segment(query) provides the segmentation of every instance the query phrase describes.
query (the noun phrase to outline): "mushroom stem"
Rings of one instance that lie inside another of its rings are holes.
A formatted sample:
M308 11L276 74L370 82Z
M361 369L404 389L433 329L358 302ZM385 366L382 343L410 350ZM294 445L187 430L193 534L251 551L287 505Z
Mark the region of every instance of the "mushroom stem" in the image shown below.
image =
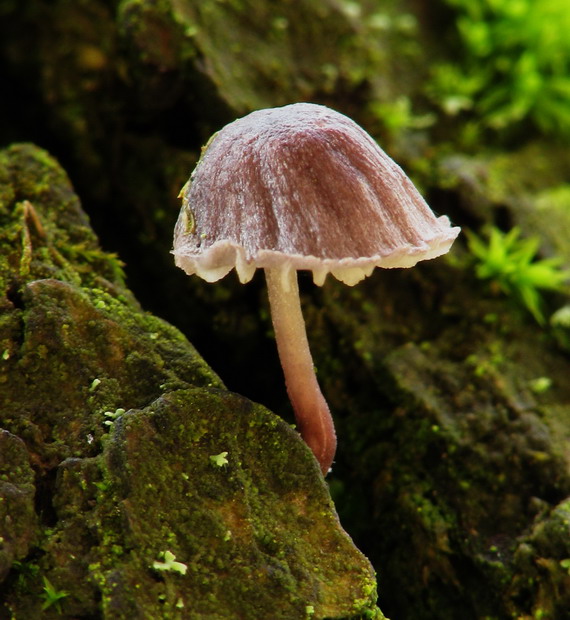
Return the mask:
M305 324L301 310L296 271L288 266L265 269L271 313L279 356L285 377L287 391L294 410L297 424L301 435L314 454L320 464L323 476L329 471L336 449L336 437L333 420L328 406L322 394L317 381L307 338Z

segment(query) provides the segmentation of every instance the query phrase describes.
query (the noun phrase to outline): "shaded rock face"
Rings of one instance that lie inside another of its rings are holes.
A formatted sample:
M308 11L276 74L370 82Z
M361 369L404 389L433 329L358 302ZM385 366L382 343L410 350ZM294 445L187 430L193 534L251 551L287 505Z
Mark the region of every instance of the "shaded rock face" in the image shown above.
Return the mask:
M1 527L0 534L2 545L0 552L0 579L3 580L9 572L14 561L26 555L35 538L37 522L34 506L34 494L33 471L29 463L29 458L24 443L17 437L7 431L0 431L0 496L2 500L0 504L0 519Z
M101 251L63 171L47 153L30 145L16 145L0 153L1 281L0 348L0 515L0 616L18 618L53 617L275 618L381 616L375 607L375 583L372 568L342 530L315 460L295 431L266 409L228 391L177 329L142 311L124 284L119 260Z
M553 335L537 328L523 311L488 293L464 271L434 263L406 273L378 273L353 292L336 285L328 288L322 298L328 312L328 335L323 341L334 342L335 357L354 360L349 371L321 365L324 375L341 376L351 390L337 390L333 381L323 383L323 391L331 395L331 409L337 413L339 446L336 472L340 479L337 500L343 522L354 525L353 536L380 570L380 598L389 617L420 618L543 617L564 618L570 603L568 498L570 494L570 390L567 352L559 347ZM328 358L322 347L315 347L317 363ZM309 316L309 330L319 324L317 316ZM548 379L546 391L539 389L541 377Z

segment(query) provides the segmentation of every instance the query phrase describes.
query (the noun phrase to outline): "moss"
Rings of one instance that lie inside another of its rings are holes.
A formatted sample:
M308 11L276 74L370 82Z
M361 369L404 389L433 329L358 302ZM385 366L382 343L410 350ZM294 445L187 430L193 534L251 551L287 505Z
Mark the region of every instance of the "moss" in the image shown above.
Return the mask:
M54 159L41 149L23 144L9 147L0 153L0 164L7 172L4 195L6 199L0 205L0 211L5 217L2 238L4 245L2 275L4 287L9 287L11 283L6 281L7 274L26 280L41 277L54 277L67 282L84 286L99 284L112 289L122 289L125 296L132 297L125 287L120 262L113 255L103 254L65 174ZM19 264L18 271L12 268Z
M452 38L456 43L456 55L452 62L435 65L430 91L449 116L468 111L475 114L476 120L482 127L500 130L510 129L522 133L529 130L528 125L538 127L542 132L568 136L570 132L570 116L567 111L569 82L566 73L570 58L570 50L565 32L570 21L570 12L566 3L561 1L551 1L547 6L521 0L514 5L509 1L481 2L476 4L462 0L447 0L455 13L455 26Z
M181 334L165 322L143 311L125 286L118 260L100 249L66 177L55 161L41 150L26 144L1 152L0 159L10 173L5 180L11 189L0 190L10 201L1 203L0 245L4 248L0 266L3 295L0 325L1 359L0 425L11 431L1 433L0 505L6 536L0 555L2 609L16 619L60 612L62 616L144 617L273 618L303 617L307 606L313 606L312 618L345 617L375 611L374 572L343 531L312 454L292 429L273 414L228 391ZM168 551L189 568L186 574L152 568ZM69 594L48 609L41 610L51 595L46 588ZM216 465L210 457L227 452L227 464Z
M338 474L348 481L334 489L343 522L350 523L356 540L382 568L379 594L388 615L409 614L427 619L457 613L465 617L499 617L532 613L534 606L554 618L565 603L562 569L557 563L565 551L555 554L557 535L546 526L543 530L553 546L542 548L528 541L529 528L545 519L570 490L567 463L567 370L563 354L555 349L547 335L533 328L529 321L490 299L475 299L469 292L473 286L460 268L433 263L407 272L374 274L358 293L333 286L322 296L332 328L315 321L307 327L314 338L330 343L322 348L345 360L342 380L350 391L334 389L334 377L323 383L339 422ZM538 393L531 389L537 377L549 377L549 389ZM446 321L425 323L433 303ZM547 558L541 570L550 572L538 576L536 566L541 557ZM386 540L373 537L377 531L391 532ZM361 499L367 492L374 507Z
M567 499L551 509L547 509L537 516L530 533L522 539L514 555L516 568L525 573L525 579L517 576L509 586L514 600L522 596L532 600L529 612L533 617L552 618L563 617L570 603L569 589L570 577L564 560L570 556L569 536L570 526L570 505Z
M0 430L0 581L4 579L13 563L26 557L37 536L37 521L34 509L34 486L33 473L24 444L19 438L5 430Z
M135 579L146 586L131 595L131 605L140 610L142 605L158 614L166 607L173 614L180 597L196 617L225 617L223 609L235 608L246 617L301 617L305 605L314 604L316 617L348 616L354 604L350 603L341 611L338 593L352 591L360 597L359 609L369 609L374 596L370 572L357 565L343 568L348 540L340 533L326 532L335 521L330 500L322 487L317 493L311 481L315 473L315 464L303 445L283 440L296 434L265 411L236 396L217 390L204 395L200 390L171 392L144 410L128 412L114 423L105 451L105 474L123 514L114 527L126 521L131 524L123 546L141 551L135 555L124 552L119 559L105 552L98 564L101 578L106 584ZM185 579L170 573L153 574L152 564L167 549L190 568ZM105 609L116 609L117 598L124 598L124 591L111 587L106 591ZM209 456L227 450L227 466L215 467ZM253 466L262 453L266 457L263 470ZM253 578L263 586L258 590L246 585ZM326 563L316 560L323 550L328 550ZM170 593L166 602L158 598L164 588ZM210 411L207 426L199 411ZM144 525L148 519L157 525L152 530ZM223 432L216 430L223 423Z

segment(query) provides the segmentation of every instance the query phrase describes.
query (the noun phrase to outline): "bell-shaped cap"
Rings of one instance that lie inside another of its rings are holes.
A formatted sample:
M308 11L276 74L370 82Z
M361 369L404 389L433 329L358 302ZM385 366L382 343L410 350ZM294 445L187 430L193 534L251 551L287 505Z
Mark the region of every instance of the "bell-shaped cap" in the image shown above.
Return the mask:
M176 264L190 274L196 274L208 281L217 281L235 267L241 282L250 281L256 268L286 267L312 271L315 283L322 284L328 272L351 286L368 275L377 267L411 267L421 260L434 258L447 252L461 229L451 226L447 216L436 217L400 167L394 163L363 129L346 116L321 105L300 103L278 108L259 110L229 124L211 138L183 191L183 206L175 229L174 250Z

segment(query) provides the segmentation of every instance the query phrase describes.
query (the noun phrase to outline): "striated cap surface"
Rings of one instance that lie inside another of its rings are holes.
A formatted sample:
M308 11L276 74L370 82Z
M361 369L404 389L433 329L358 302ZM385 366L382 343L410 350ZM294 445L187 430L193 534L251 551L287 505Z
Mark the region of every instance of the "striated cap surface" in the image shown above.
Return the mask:
M322 285L328 272L351 286L371 273L374 267L409 267L421 260L434 258L447 252L461 229L451 226L447 216L436 217L400 167L390 159L366 132L349 118L324 106L306 103L299 103L278 108L259 110L229 124L212 137L183 191L183 206L175 229L174 250L176 264L190 274L196 274L208 281L217 281L235 267L242 282L250 280L256 268L284 266L312 271L315 282Z

